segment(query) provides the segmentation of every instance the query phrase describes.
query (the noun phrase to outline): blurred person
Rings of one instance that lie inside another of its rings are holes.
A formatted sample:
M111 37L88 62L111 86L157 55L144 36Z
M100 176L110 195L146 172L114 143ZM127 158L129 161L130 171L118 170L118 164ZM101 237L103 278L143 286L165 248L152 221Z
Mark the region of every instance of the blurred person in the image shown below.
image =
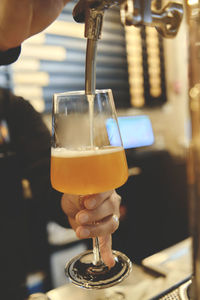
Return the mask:
M71 225L79 238L86 238L100 236L100 248L103 260L110 267L115 264L111 250L111 234L118 228L118 222L112 215L119 216L120 197L113 191L91 196L82 199L82 209L75 207L73 199L78 196L64 195L51 189L49 175L50 151L50 135L40 116L28 102L2 89L0 93L0 107L2 135L1 160L2 164L1 189L2 206L0 219L2 231L2 245L1 249L2 265L1 272L2 286L7 294L7 299L23 299L25 287L24 282L28 261L26 247L28 233L25 226L26 212L25 205L23 201L21 179L26 178L30 183L33 196L37 203L36 207L41 214L44 223L52 219L64 226ZM15 62L20 54L22 42L31 36L40 32L53 22L61 12L68 0L1 0L0 5L0 65L6 65ZM80 218L83 213L88 216L88 221L83 223ZM7 132L6 138L2 136ZM59 202L61 198L62 209ZM49 194L47 198L47 189Z
M29 102L20 97L15 96L9 91L5 89L0 89L0 182L1 200L0 218L1 230L0 267L1 289L2 295L5 295L4 299L11 300L25 299L26 295L25 277L35 263L35 267L46 257L46 261L42 261L44 269L48 259L48 250L46 236L46 225L48 221L53 220L65 227L72 227L79 238L88 238L96 236L100 236L100 245L102 257L105 263L111 267L114 263L113 257L111 251L111 235L117 228L119 224L116 218L112 218L113 214L119 216L120 197L113 191L100 194L81 197L81 207L76 207L74 200L79 200L78 196L72 195L62 194L52 189L50 182L50 135L49 131L43 122L40 114L36 112ZM33 198L30 208L23 196L22 179L26 179L30 184ZM35 245L31 244L31 232L35 232ZM88 221L84 222L82 218L83 214L88 216ZM92 223L98 221L98 225ZM41 251L43 256L39 258Z

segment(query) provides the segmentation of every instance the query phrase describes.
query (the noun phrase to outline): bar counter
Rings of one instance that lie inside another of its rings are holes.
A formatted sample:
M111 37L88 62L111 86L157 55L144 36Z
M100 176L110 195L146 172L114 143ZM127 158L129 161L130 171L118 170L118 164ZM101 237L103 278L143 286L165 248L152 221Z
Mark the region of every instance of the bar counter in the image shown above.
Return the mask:
M165 299L165 297L159 297L163 292L168 290L173 286L175 286L191 276L192 272L191 247L191 237L171 247L149 257L143 260L141 267L133 263L133 269L128 278L121 283L108 289L98 290L87 290L76 287L70 283L52 290L46 293L50 300L62 300L66 299L79 300L123 300L136 300Z

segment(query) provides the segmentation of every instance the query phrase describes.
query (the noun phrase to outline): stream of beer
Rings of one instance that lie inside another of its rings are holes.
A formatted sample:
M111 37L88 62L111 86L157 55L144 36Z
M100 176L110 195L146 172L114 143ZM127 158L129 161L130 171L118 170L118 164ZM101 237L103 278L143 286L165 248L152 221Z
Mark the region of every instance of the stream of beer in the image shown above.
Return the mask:
M96 85L96 59L97 45L97 41L92 39L87 39L86 59L85 76L85 93L86 93L89 104L89 111L90 133L90 144L92 150L94 147L94 101ZM93 250L94 258L93 262L95 266L101 264L101 257L99 249L99 242L97 237L93 239Z
M90 144L91 148L94 148L94 101L96 85L96 60L97 44L97 40L87 39L86 59L85 76L85 92L87 96L87 98L89 102L89 111L90 131Z

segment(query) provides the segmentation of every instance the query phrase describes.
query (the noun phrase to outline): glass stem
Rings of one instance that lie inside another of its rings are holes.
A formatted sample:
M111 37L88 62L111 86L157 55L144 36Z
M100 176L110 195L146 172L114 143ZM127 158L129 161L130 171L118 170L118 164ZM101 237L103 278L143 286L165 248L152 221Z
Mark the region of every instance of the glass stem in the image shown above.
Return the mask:
M101 257L99 243L98 237L94 237L96 238L93 238L93 249L94 259L93 264L96 265L101 265L103 263Z

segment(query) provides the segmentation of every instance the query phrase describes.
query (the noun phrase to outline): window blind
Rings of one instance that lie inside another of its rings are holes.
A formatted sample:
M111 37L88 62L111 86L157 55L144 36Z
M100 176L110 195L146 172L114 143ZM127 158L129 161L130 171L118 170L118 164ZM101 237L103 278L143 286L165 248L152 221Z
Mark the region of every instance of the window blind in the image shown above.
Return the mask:
M33 104L36 109L42 112L51 112L52 102L52 97L54 93L76 90L83 90L85 83L85 64L86 40L84 37L84 25L76 23L73 19L72 12L75 3L70 2L64 9L58 19L43 32L31 38L23 43L21 56L16 63L12 65L12 80L11 87L17 95L23 96ZM98 41L97 52L97 75L96 89L104 89L108 88L112 89L115 101L117 107L130 107L130 102L128 76L126 54L124 29L120 22L120 13L118 8L112 8L105 12L102 35L102 39Z

